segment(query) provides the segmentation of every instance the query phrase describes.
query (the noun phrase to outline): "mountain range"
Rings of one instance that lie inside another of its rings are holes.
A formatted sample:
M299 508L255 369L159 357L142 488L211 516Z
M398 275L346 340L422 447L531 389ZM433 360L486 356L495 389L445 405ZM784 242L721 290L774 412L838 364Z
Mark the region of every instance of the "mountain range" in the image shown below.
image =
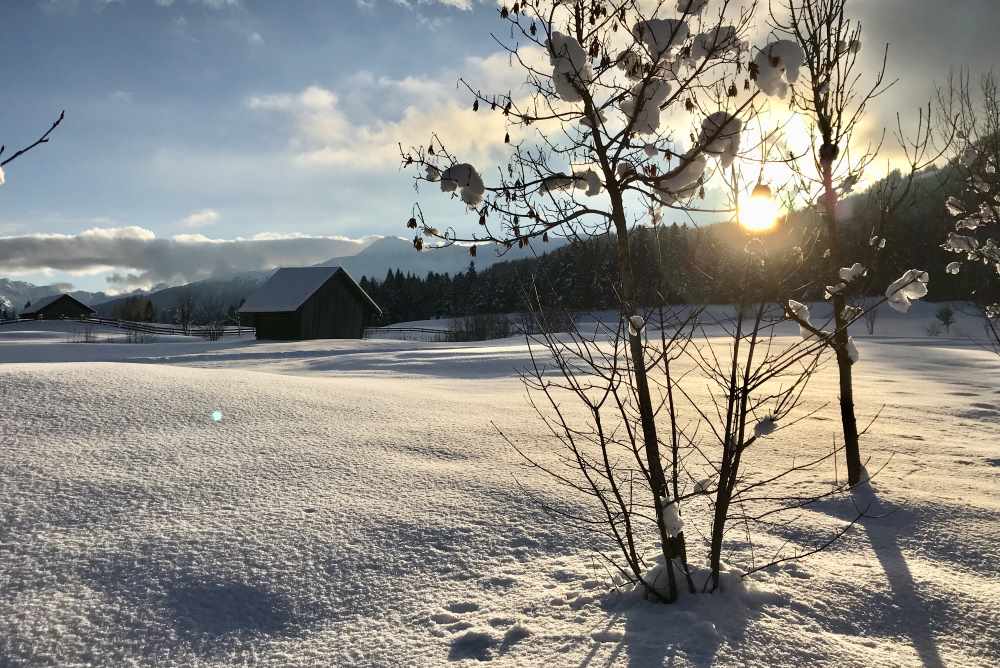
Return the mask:
M43 285L36 285L29 282L0 278L0 308L9 312L22 310L27 303L42 297L66 291L69 286L63 284ZM93 292L77 290L69 290L68 293L82 302L91 305L124 297L123 295L109 295L103 292Z
M430 272L454 274L466 270L472 261L479 271L502 261L529 258L565 245L562 239L521 249L514 247L499 255L497 247L479 246L476 257L471 257L468 247L459 245L417 252L410 241L397 237L383 237L371 243L357 254L330 258L317 266L343 266L358 282L363 276L381 281L390 270L424 277ZM81 301L95 307L101 316L112 317L116 308L129 297L139 295L149 298L157 312L174 309L183 296L190 294L196 303L207 309L225 309L239 303L274 272L269 270L244 272L151 291L137 291L124 295L109 295L103 292L72 291L68 292ZM64 285L40 286L25 282L0 279L0 308L21 310L29 300L66 290Z

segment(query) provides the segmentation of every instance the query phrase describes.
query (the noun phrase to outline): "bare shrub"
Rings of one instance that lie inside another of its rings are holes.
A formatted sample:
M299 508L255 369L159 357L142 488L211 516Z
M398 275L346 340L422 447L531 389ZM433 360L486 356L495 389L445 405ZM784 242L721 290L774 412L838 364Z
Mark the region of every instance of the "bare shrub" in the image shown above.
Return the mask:
M225 333L225 324L220 322L212 322L200 329L199 334L204 338L210 341L217 341L223 338Z
M155 337L151 334L135 328L129 328L126 333L126 343L133 344L146 344L155 342Z
M98 337L93 325L87 324L80 324L74 331L70 339L70 343L98 343Z
M942 305L936 312L935 317L943 327L946 333L950 333L951 328L955 322L955 314L953 309L947 305Z
M490 340L510 337L514 332L512 323L509 317L503 314L479 314L456 319L450 335L451 340L459 342Z
M879 304L870 299L868 299L863 315L866 331L869 336L874 336L879 313Z
M571 332L575 326L575 319L572 313L561 309L546 309L542 311L527 311L516 315L515 326L516 333L528 336L540 334L544 331L555 332Z

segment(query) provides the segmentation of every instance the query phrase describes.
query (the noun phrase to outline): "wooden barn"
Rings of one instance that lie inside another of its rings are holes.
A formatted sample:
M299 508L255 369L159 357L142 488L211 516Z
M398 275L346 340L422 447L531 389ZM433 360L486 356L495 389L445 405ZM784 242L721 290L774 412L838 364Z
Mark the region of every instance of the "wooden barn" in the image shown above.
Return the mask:
M83 317L91 317L96 314L96 310L67 294L57 294L40 298L25 305L20 314L21 318L50 319L63 319L70 318L77 319Z
M280 268L255 292L249 296L239 310L242 315L251 316L257 339L294 340L332 338L362 338L365 329L382 310L342 267Z

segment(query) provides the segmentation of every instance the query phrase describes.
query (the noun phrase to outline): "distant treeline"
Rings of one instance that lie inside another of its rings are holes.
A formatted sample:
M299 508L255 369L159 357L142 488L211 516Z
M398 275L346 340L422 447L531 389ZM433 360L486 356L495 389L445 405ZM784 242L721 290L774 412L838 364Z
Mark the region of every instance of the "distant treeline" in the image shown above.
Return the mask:
M615 247L610 238L592 238L568 245L533 259L499 263L479 272L471 260L468 270L454 275L430 273L425 276L405 275L397 270L379 278L361 277L360 284L383 309L383 323L525 310L527 290L548 305L573 311L615 308L619 287L614 283ZM985 300L995 298L996 282L987 277L990 267L969 267L955 277L944 272L944 266L957 257L939 248L952 224L943 204L952 179L949 169L930 169L917 177L907 202L886 219L879 209L874 189L848 197L844 203L843 246L852 262L857 261L869 268L865 293L878 295L906 269L919 268L932 272L929 300L967 299L970 293ZM748 235L731 223L697 227L674 224L640 229L632 236L640 303L647 305L663 303L732 303L737 299L746 277ZM767 299L822 300L832 272L823 254L826 246L815 211L802 211L789 216L778 230L751 243L759 244L767 261L754 275ZM882 183L901 180L899 173L892 173ZM875 252L883 236L886 246Z
M543 304L572 311L615 309L620 286L615 284L615 243L607 237L580 240L545 254L546 244L532 244L541 255L535 258L498 263L479 272L471 256L468 269L453 275L432 273L420 277L394 270L381 277L361 277L359 282L383 310L382 324L436 318L526 311L528 294L541 299ZM1000 299L992 267L965 265L959 275L946 275L944 265L958 257L939 248L953 224L943 205L947 194L957 189L951 169L929 169L916 179L908 202L893 213L883 230L876 230L883 217L872 189L844 200L843 244L847 257L869 267L865 294L878 295L906 269L917 268L931 272L929 300L977 299L986 302ZM749 236L732 223L696 227L682 223L641 228L631 237L640 304L731 303L737 300L747 278ZM834 272L822 255L826 245L816 213L808 210L790 215L777 230L753 242L763 250L764 266L755 269L754 280L761 297L770 300L789 298L810 301L821 300ZM245 276L169 288L144 296L132 296L96 305L100 316L128 320L186 324L237 323L239 305L259 286L262 276ZM892 174L875 187L900 183L900 174ZM875 253L882 236L885 240L885 249ZM13 309L7 309L0 317L14 317Z

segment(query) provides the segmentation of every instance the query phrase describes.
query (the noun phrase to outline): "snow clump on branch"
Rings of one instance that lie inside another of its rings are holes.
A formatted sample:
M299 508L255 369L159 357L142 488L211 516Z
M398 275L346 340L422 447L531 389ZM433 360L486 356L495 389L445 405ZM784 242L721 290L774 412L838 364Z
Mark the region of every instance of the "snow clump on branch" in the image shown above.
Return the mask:
M485 190L484 182L473 166L467 163L460 163L451 166L441 174L440 185L442 192L454 192L459 189L460 198L469 206L477 206L482 200Z
M643 43L649 51L653 61L657 63L668 58L674 49L679 47L688 39L690 32L686 22L674 19L652 19L637 22L632 31L635 38Z
M632 125L632 130L638 134L653 134L658 130L660 122L660 105L664 103L670 94L671 88L669 83L660 79L652 79L647 82L640 82L633 87L630 96L621 103L621 109Z
M683 196L689 194L699 187L707 165L707 160L703 152L699 151L695 156L689 153L681 159L681 163L679 167L656 180L654 188L663 195L666 201L672 202Z
M839 276L842 281L846 283L849 283L866 275L867 269L859 263L854 263L851 267L841 267L839 271Z
M602 190L603 186L599 174L591 169L585 171L575 172L571 177L561 173L548 176L543 180L542 187L546 192L561 191L566 191L573 188L584 190L587 196L597 196Z
M677 10L679 13L693 15L700 15L704 10L707 5L709 0L678 0L677 5Z
M808 306L795 300L789 300L787 304L789 310L800 323L800 335L803 339L807 339L812 336L812 332L805 325L811 326L810 315L810 311Z
M579 189L585 189L586 196L595 196L601 193L602 187L602 183L599 174L591 169L574 174L575 187Z
M739 151L742 126L741 120L723 111L719 111L708 116L703 122L699 142L706 153L719 156L721 166L726 169L732 164Z
M737 55L748 47L746 43L739 41L736 28L732 26L720 26L705 33L701 33L695 36L692 42L690 50L690 60L692 64L709 56L720 57L728 54Z
M683 529L684 523L680 516L678 507L676 502L668 501L666 497L660 497L660 503L662 510L664 530L672 537L677 536Z
M906 272L889 286L885 292L889 304L892 308L902 313L907 313L912 305L912 301L924 297L928 292L927 284L929 280L928 272L912 269Z
M587 53L573 37L564 35L559 32L553 32L548 43L550 62L554 68L552 77L557 95L566 102L578 102L583 100L580 90L586 88L593 78L593 74L587 59Z
M973 253L979 248L979 241L973 237L961 235L951 232L948 235L947 240L943 247L947 250L957 253Z
M797 81L800 69L805 59L805 54L801 48L796 42L788 40L778 40L761 49L754 58L751 64L751 76L755 78L757 84L761 91L767 95L782 98L786 96L789 84L793 84Z
M846 345L846 352L849 360L853 363L857 363L860 358L859 352L854 341L853 337L848 337Z

